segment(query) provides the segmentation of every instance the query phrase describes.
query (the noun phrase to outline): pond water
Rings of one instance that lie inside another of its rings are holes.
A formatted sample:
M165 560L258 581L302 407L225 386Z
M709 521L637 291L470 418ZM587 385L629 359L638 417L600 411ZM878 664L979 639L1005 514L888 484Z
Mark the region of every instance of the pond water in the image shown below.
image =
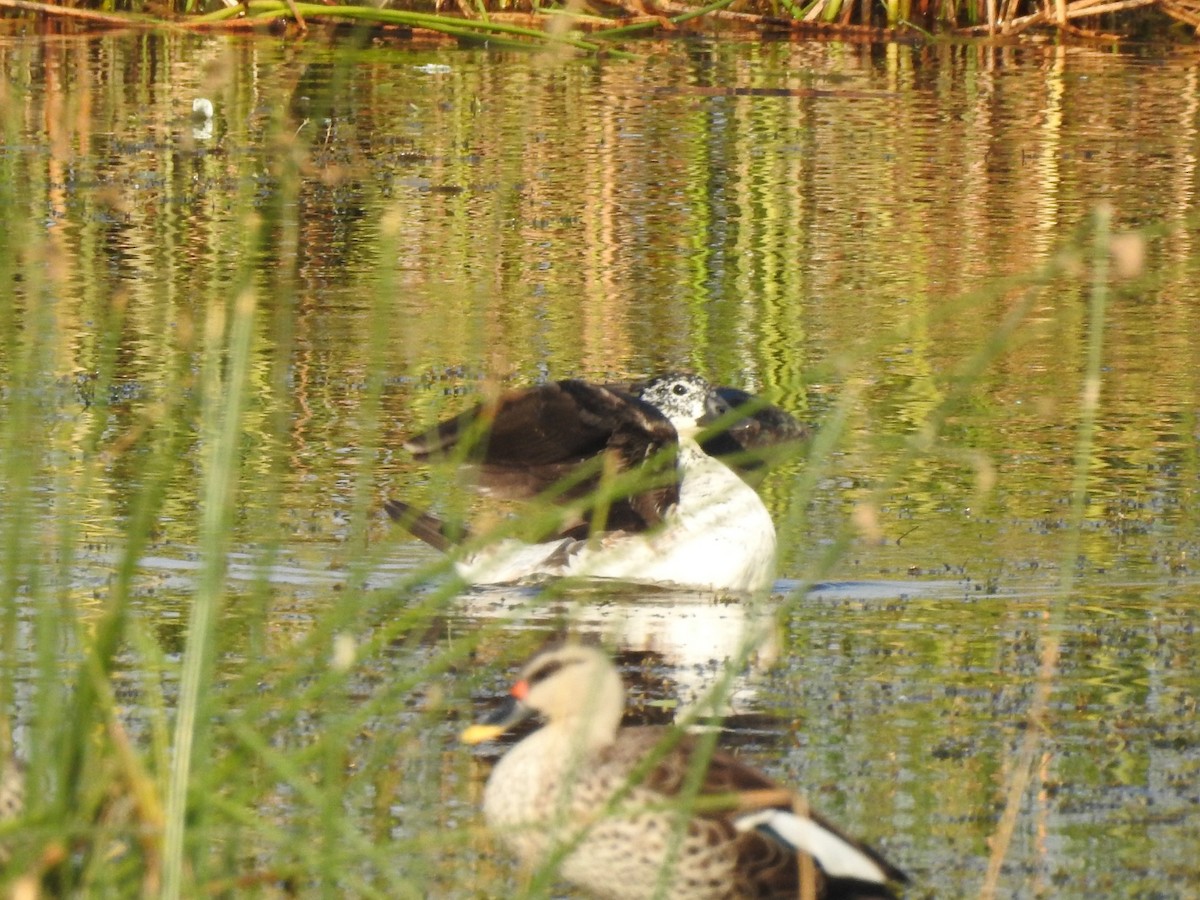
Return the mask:
M256 298L216 657L216 713L193 793L224 792L245 771L247 786L209 809L198 883L278 872L287 889L352 895L508 896L518 889L509 864L479 836L475 808L485 767L454 742L469 711L502 691L515 663L562 632L602 634L621 655L640 718L665 718L703 694L748 629L768 635L731 690L728 744L880 848L914 877L908 897L979 895L1011 786L1027 773L996 896L1200 897L1200 53L683 39L628 47L639 58L598 62L345 34L303 40L122 34L0 37L0 318L6 510L4 713L26 755L52 742L55 726L39 713L48 663L43 618L49 605L80 626L53 643L52 661L69 669L117 583L130 525L148 494L159 498L132 578L131 630L115 676L120 719L159 771L204 546L205 397L225 390L217 311ZM761 488L781 532L780 580L769 604L602 588L447 592L433 551L391 528L380 501L457 504L444 475L407 458L399 441L489 385L687 368L764 394L820 429L809 454L774 471ZM1093 419L1085 401L1091 339L1100 333L1099 393ZM354 664L329 665L337 634L360 648ZM249 878L246 889L280 890L273 876ZM211 121L191 117L196 98L214 104Z

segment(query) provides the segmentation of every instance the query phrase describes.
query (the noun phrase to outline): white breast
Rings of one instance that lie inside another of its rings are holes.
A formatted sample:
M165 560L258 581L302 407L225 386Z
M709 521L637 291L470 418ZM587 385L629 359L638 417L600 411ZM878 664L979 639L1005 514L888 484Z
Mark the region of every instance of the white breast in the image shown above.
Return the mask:
M710 589L752 592L768 589L773 582L776 539L773 521L757 493L724 464L711 457L688 439L681 441L679 464L683 474L678 505L669 512L662 527L648 535L616 535L607 545L578 554L569 569L571 574Z
M668 585L715 591L755 592L770 589L774 576L776 536L772 520L759 495L721 461L707 455L690 439L681 439L678 463L681 473L679 502L667 513L661 527L644 534L616 532L594 541L559 540L533 545L511 540L499 542L461 562L457 568L464 579L477 584L511 583L539 576L565 576L613 579L645 584Z

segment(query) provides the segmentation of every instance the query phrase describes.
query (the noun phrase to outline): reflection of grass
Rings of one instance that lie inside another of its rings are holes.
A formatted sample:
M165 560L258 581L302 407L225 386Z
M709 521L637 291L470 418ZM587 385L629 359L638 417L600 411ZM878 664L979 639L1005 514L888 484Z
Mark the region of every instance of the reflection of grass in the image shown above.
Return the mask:
M398 26L423 29L467 42L485 43L495 48L536 48L557 45L591 53L625 55L604 46L604 41L652 32L672 32L686 23L722 12L729 18L713 17L718 24L772 29L802 24L808 33L887 38L898 32L933 40L932 30L943 30L963 34L1012 36L1036 29L1055 29L1070 37L1113 41L1113 22L1130 22L1130 30L1144 29L1148 5L1161 13L1161 32L1173 20L1194 28L1197 14L1187 3L1126 0L1103 4L1103 15L1096 15L1094 0L1073 0L1049 11L1031 0L1016 0L1004 4L982 0L960 0L913 9L911 0L885 0L880 4L845 3L841 0L760 0L739 4L738 12L727 12L733 0L717 0L700 6L669 0L646 3L636 0L606 4L614 19L634 20L630 23L592 33L588 40L562 34L569 22L599 28L606 20L590 8L568 2L563 8L535 5L531 12L513 12L507 0L458 4L463 16L440 15L444 5L419 1L399 4L413 9L383 8L373 5L323 5L292 0L249 0L196 16L197 0L174 0L172 6L187 25L205 28L267 26L286 18L305 30L309 22L353 21L368 27ZM103 25L150 27L180 24L180 19L157 20L155 3L139 2L128 4L139 12L113 12L108 1L67 7L35 0L0 0L0 5ZM534 27L493 21L507 12Z
M1086 366L1084 370L1071 495L1070 524L1062 549L1059 589L1053 593L1040 634L1040 666L1036 688L1028 709L1026 730L1008 780L1004 810L993 838L987 874L981 893L984 898L995 897L1000 889L1001 874L1026 794L1035 775L1035 762L1048 730L1052 696L1058 688L1061 633L1066 616L1068 599L1073 599L1076 565L1084 522L1103 377L1102 371L1108 285L1109 256L1113 251L1110 228L1111 210L1103 206L1095 216L1095 231L1091 263L1092 287L1090 298Z
M118 380L126 309L117 301L96 324L88 367L96 372L82 432L57 433L42 403L52 385L50 355L64 336L45 306L6 306L4 445L4 663L0 670L0 699L28 767L28 803L22 827L0 826L13 856L2 877L66 894L131 896L144 892L175 896L230 891L328 891L356 896L426 896L457 871L440 861L474 840L470 829L445 827L444 818L473 819L473 805L461 792L470 757L455 748L443 762L444 720L461 706L473 657L500 644L505 658L528 650L500 624L430 644L429 632L459 587L453 580L418 591L434 575L445 575L446 561L382 593L355 587L384 553L366 542L377 499L369 487L385 429L364 429L351 505L350 587L331 594L305 636L283 648L274 641L270 600L232 611L226 564L245 502L279 503L244 428L250 406L268 406L280 383L262 376L261 360L291 349L261 336L290 334L291 326L262 323L271 306L261 301L249 263L281 225L279 210L296 200L296 172L282 171L280 195L257 214L249 192L234 196L248 252L230 257L230 271L213 276L194 321L174 331L152 401L132 423L114 424L110 403ZM138 599L141 560L182 492L193 494L200 570L187 607L183 649L155 630L153 609ZM98 613L73 605L74 551L85 539L84 522L109 519L122 542L111 578L100 592ZM139 462L122 511L76 516L73 505L94 495L105 471L135 456ZM16 231L2 252L6 271L22 270L22 258L52 253L36 234ZM377 416L390 347L380 338L370 348L373 372L361 410ZM260 514L265 533L253 535L267 565L287 538ZM287 448L292 421L276 416L269 444ZM369 313L381 324L391 312L388 292L380 290ZM264 467L279 478L287 451ZM606 482L605 491L631 489L628 478ZM46 560L42 537L52 539L59 558ZM536 595L542 605L562 594L561 586ZM54 469L52 459L78 457L79 465ZM49 293L65 287L24 283ZM4 752L14 743L6 726Z
M272 162L278 189L266 203L248 186L232 198L234 227L206 235L221 243L220 261L184 280L195 296L172 299L169 329L130 323L137 310L94 284L86 327L63 322L53 301L68 297L77 284L61 277L59 252L14 195L22 176L11 154L0 158L0 209L9 228L0 246L0 283L21 285L14 301L0 304L3 587L0 611L0 748L8 751L15 736L29 766L29 812L19 826L0 824L0 836L14 856L0 880L42 880L56 893L77 895L242 892L402 896L450 893L506 876L507 868L477 856L471 759L451 742L447 720L469 713L468 693L495 685L504 666L528 655L540 635L513 634L499 622L459 635L439 622L458 589L441 561L384 591L359 586L392 547L392 532L377 544L376 464L390 438L382 378L393 363L388 338L396 286L383 280L364 304L370 325L356 449L337 478L323 475L323 490L346 482L340 508L350 520L341 565L352 573L344 590L327 592L302 630L280 625L268 580L234 595L225 579L226 553L249 519L265 565L297 536L283 514L292 454L306 437L290 405L305 372L293 335L312 310L296 306L294 209L303 193L296 161L286 154ZM860 529L869 535L886 492L936 448L946 418L1009 343L1034 295L1031 291L960 370L896 454L810 577L821 578ZM203 570L185 614L183 647L143 593L139 562L163 530L194 532ZM807 536L799 517L868 392L865 379L849 378L826 420L782 528L795 543ZM90 609L82 604L74 566L95 522L122 536L117 562ZM142 375L154 388L134 412L113 408L130 333L157 339L158 368ZM74 364L95 375L90 405L65 417L52 401L67 345ZM245 263L262 253L281 269L265 280ZM1077 477L1085 473L1090 417L1081 425ZM1047 638L1042 685L1053 686L1055 645ZM1023 286L1043 285L1071 262L1059 260ZM1024 751L1011 783L1019 799L1030 756ZM985 304L974 298L944 314L964 318ZM529 600L545 607L567 590L559 585ZM320 383L306 383L305 405L321 406ZM714 677L720 699L737 666ZM8 147L17 122L0 112ZM1099 377L1093 343L1087 382ZM795 608L794 598L777 606L784 620ZM308 498L328 514L330 497ZM1044 697L1030 714L1038 723Z

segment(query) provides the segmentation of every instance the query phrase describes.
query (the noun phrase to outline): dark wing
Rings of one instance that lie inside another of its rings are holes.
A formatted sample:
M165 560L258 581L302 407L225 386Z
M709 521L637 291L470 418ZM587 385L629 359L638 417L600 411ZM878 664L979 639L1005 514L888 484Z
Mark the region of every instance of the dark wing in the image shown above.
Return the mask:
M769 807L791 811L795 797L764 774L719 749L710 756L698 796L730 798L731 808L719 808L698 814L713 839L736 842L739 896L766 898L795 898L799 896L802 867L798 853L787 844L757 830L741 831L732 823L738 814ZM684 734L645 776L645 785L670 797L683 791L695 758L697 739ZM824 900L894 900L895 894L885 885L849 878L830 878L809 863L806 867L813 873L816 895ZM654 727L622 728L616 751L630 760L630 771L637 771L635 763L656 752L670 733L668 728ZM876 850L849 836L816 812L804 810L807 818L873 860L894 882L907 882L907 875L884 859Z
M448 552L456 546L470 540L472 536L471 532L462 524L445 520L405 502L388 498L383 504L385 510L390 517L416 537L438 550Z
M678 498L678 479L670 462L670 451L679 441L672 424L652 406L616 388L571 379L501 394L495 401L486 402L407 440L403 445L419 459L443 457L473 466L479 488L491 494L512 499L530 498L566 482L570 484L557 495L568 500L591 494L603 477L612 477L653 464L651 481L609 505L605 520L606 529L642 530L659 522L663 514Z
M700 444L707 454L725 459L726 463L743 473L755 470L770 462L810 436L810 429L783 410L746 391L728 387L716 387L715 392L722 408L711 411L724 421L716 432L704 438Z
M792 453L799 444L811 437L811 428L800 422L784 410L749 392L736 388L717 385L714 389L715 403L710 402L709 418L718 421L701 436L701 447L709 455L719 458L744 477L754 473L756 477L746 479L754 483L761 480L761 468L771 465ZM646 382L631 382L607 385L611 389L636 396Z

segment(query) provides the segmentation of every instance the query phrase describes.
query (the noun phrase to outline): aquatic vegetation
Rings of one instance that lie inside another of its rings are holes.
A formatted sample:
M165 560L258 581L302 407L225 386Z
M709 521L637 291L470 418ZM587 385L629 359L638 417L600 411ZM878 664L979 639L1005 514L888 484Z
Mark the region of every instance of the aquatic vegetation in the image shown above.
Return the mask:
M715 29L858 40L925 40L936 33L1010 39L1019 35L1052 32L1064 40L1116 41L1136 33L1142 39L1150 32L1169 39L1172 24L1200 30L1200 5L1194 0L1067 0L1051 5L1025 0L959 0L935 3L930 0L887 0L879 4L834 0L759 0L735 5L733 0L694 5L672 0L607 0L599 11L570 3L560 6L459 1L457 15L445 15L443 3L407 3L408 7L309 3L292 0L228 0L215 10L203 11L196 0L175 0L174 18L156 19L157 4L128 1L119 12L107 1L67 6L33 0L0 0L0 8L67 19L82 24L152 27L297 29L346 23L387 31L422 32L500 48L567 48L588 54L626 55L610 45L614 41L636 36L683 34L695 29L708 33Z

